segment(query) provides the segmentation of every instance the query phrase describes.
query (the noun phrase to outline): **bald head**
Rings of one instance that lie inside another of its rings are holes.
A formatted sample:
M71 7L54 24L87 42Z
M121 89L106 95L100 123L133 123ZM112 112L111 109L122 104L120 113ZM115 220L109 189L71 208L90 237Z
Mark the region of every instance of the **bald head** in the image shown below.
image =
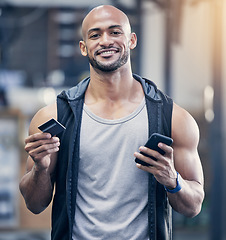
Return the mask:
M129 20L125 13L113 6L109 5L101 5L91 10L84 19L82 25L82 32L83 38L85 41L88 32L91 28L95 28L99 27L104 23L108 21L112 21L112 24L114 21L116 26L117 25L123 26L126 32L131 33L131 29L130 25Z

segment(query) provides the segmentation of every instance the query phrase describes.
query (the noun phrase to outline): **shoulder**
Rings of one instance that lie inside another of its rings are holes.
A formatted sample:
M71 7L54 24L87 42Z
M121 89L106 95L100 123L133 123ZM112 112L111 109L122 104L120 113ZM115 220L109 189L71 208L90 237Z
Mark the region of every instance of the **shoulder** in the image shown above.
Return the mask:
M197 124L194 118L186 110L174 103L173 105L172 120L172 138L173 138L176 145L180 145L197 146L199 141L199 129Z
M52 118L58 119L57 118L57 107L56 103L49 105L42 108L36 113L32 119L30 124L29 131L30 134L35 134L33 133L39 132L38 127L38 126L51 119Z

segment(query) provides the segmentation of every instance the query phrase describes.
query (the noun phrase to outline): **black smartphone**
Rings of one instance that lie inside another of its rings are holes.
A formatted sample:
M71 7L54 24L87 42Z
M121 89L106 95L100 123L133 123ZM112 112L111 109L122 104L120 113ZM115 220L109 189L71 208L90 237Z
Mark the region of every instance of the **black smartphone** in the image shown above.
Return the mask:
M166 153L163 150L158 147L158 143L162 142L163 143L169 146L172 145L173 141L173 139L171 138L158 133L153 133L144 146L156 151L163 155ZM151 165L147 163L137 158L136 157L135 162L145 166L149 166ZM144 156L150 157L147 154L141 152L141 154L146 155ZM157 160L153 157L151 157L152 159Z
M51 134L51 136L54 136L58 134L66 129L62 124L53 118L51 119L38 127L42 132L46 132Z

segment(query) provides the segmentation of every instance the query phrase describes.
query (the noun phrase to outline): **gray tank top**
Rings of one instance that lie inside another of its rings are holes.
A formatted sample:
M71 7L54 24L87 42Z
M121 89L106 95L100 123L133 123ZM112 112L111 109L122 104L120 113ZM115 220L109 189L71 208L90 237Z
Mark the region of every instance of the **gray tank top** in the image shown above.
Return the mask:
M84 105L81 130L80 155L77 200L76 205L75 220L73 230L73 240L148 240L148 215L147 211L148 195L148 173L137 168L135 163L133 153L148 140L148 125L145 98L140 105L133 113L126 117L120 119L114 120L103 119L95 115Z

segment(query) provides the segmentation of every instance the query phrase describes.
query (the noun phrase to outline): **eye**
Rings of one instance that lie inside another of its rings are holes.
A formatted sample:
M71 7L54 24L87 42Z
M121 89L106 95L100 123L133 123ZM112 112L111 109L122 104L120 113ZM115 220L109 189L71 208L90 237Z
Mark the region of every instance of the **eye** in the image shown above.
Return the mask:
M116 31L112 31L111 34L112 35L117 35L115 36L122 34L120 31L114 30Z
M95 39L99 37L101 35L97 33L93 33L95 34L92 34L88 37L91 39Z

